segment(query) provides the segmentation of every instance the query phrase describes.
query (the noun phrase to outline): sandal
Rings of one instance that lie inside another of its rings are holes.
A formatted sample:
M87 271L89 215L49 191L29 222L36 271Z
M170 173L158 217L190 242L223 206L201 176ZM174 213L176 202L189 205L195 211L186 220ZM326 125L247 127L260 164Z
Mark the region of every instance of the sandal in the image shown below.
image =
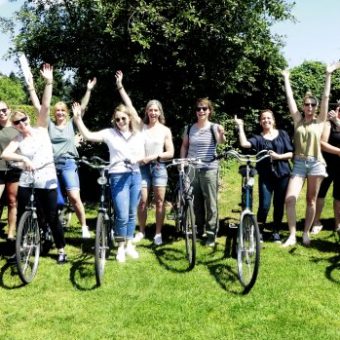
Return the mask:
M315 235L319 233L323 228L323 225L316 225L312 227L311 234Z

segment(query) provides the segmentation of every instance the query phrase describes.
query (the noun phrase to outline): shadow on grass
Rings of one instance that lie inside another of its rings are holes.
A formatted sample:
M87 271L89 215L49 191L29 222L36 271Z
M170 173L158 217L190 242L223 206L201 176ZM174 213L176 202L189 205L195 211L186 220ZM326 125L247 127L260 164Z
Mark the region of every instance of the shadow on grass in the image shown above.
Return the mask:
M7 261L2 267L0 273L0 286L5 289L9 289L10 290L24 287L25 285L20 279L19 277L17 268L16 263Z

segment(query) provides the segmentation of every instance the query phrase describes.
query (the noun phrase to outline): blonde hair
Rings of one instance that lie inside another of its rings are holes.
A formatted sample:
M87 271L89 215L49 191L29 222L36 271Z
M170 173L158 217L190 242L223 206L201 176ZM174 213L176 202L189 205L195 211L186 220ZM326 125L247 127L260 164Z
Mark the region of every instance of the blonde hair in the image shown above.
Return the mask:
M303 106L304 104L306 99L310 99L315 101L317 107L319 104L319 102L316 96L313 95L311 91L307 91L303 99Z
M69 110L65 102L61 101L57 102L53 107L53 108L52 112L55 117L55 114L57 110L58 107L59 109L59 107L65 111L67 115L67 119L69 116Z
M16 111L12 112L10 119L12 123L13 122L20 119L24 117L28 117L29 118L27 114L21 111Z
M159 100L153 99L147 103L147 104L145 108L145 115L144 120L143 120L145 124L149 124L149 118L148 113L147 113L149 109L152 105L156 105L158 108L160 113L159 120L160 123L165 124L165 118L163 109L162 105Z
M122 104L121 104L116 107L112 116L112 120L111 121L114 126L117 127L115 120L115 115L118 111L124 113L128 116L130 121L129 124L129 128L130 130L133 134L137 132L138 130L138 125L133 115L130 110L126 105Z

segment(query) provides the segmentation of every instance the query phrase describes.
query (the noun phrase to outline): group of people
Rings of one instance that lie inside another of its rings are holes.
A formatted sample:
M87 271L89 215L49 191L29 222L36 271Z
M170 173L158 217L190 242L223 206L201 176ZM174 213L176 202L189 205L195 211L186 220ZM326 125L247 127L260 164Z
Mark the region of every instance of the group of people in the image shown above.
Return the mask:
M166 126L163 108L159 100L151 100L147 103L143 120L138 114L123 85L123 72L117 71L115 76L117 89L123 103L115 108L111 121L112 126L96 132L89 131L82 120L92 92L97 78L88 81L86 93L81 102L72 104L73 117L69 118L68 108L64 102L59 102L53 106L54 122L49 116L53 84L53 68L45 63L40 72L46 83L41 103L35 91L32 75L28 80L28 89L33 104L38 113L36 127L31 127L29 115L20 111L11 112L5 103L0 100L0 146L1 150L0 171L0 196L6 187L8 203L8 241L14 241L16 222L24 211L29 195L29 174L34 171L37 199L51 228L58 251L57 263L65 263L67 259L63 229L57 216L58 196L60 192L60 184L64 186L81 225L83 237L91 237L87 226L84 207L80 197L80 188L76 160L78 156L75 139L77 129L86 140L107 143L110 156L109 174L112 198L115 211L115 234L118 244L116 258L118 262L126 262L126 257L139 258L135 245L145 237L148 204L152 193L156 208L156 229L153 242L157 246L162 245L162 230L165 214L165 197L168 179L167 169L162 161L174 158L174 148L171 130ZM273 195L274 217L272 238L276 242L281 242L280 233L285 204L290 234L283 246L296 245L296 201L307 179L306 214L302 243L308 247L310 243L310 228L314 234L320 230L320 217L325 195L332 181L334 181L334 210L337 230L340 225L340 188L335 173L340 153L340 106L334 111L329 111L329 121L326 121L330 91L331 73L340 67L340 62L327 66L325 88L320 107L320 112L317 116L318 99L308 93L304 99L302 113L298 110L290 83L288 70L282 71L289 108L294 124L294 144L286 131L277 129L273 112L268 109L261 111L259 121L262 132L249 138L245 134L243 121L235 116L235 122L238 127L240 147L257 150L269 150L271 158L258 163L259 183L259 204L257 218L263 229L266 222ZM198 234L206 236L205 245L214 247L218 226L217 192L218 188L218 161L214 160L217 144L225 142L224 126L210 122L214 107L208 98L199 98L195 105L196 123L186 126L183 134L179 157L195 157L206 161L196 166L193 178L194 210ZM8 162L21 162L21 169L9 167ZM139 223L139 231L135 233L137 218ZM290 168L289 159L293 159L293 169Z
M276 129L274 115L271 110L265 110L261 112L260 117L261 133L248 139L245 134L242 120L235 117L235 121L238 127L240 145L244 148L251 148L257 151L268 150L270 154L270 159L260 162L257 167L259 175L259 205L257 216L261 232L264 227L273 197L273 229L272 237L274 242L282 242L279 235L285 206L290 235L283 244L285 248L296 244L296 203L305 181L307 182L306 201L306 211L302 241L302 245L310 246L310 234L315 234L321 230L320 218L325 196L330 185L334 180L334 188L333 192L334 202L335 230L340 232L340 188L335 175L335 170L339 164L340 146L340 104L336 109L329 112L327 120L331 82L331 75L335 70L340 68L340 61L327 66L325 85L318 115L318 99L308 92L303 99L303 108L301 113L298 108L294 98L289 78L290 74L288 70L282 71L289 110L294 124L294 130L293 145L286 131ZM293 159L293 170L290 169L289 159Z

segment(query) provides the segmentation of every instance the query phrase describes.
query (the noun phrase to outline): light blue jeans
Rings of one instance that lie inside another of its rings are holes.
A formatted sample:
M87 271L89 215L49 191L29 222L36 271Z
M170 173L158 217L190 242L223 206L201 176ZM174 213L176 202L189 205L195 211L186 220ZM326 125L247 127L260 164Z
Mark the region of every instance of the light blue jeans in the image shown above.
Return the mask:
M138 206L141 194L141 176L140 172L131 172L110 174L110 180L112 199L115 212L115 236L118 242L133 239L136 224L137 206Z

